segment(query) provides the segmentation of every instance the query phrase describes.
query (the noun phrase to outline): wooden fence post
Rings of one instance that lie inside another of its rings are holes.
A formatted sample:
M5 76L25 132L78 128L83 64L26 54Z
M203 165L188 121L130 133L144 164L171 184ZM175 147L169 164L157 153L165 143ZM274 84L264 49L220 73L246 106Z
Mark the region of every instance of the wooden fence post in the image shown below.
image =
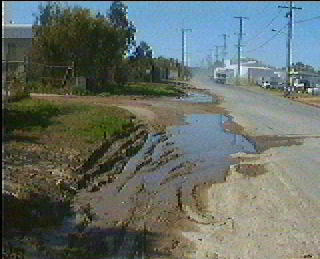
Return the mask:
M25 84L29 83L28 82L28 61L26 55L24 55L24 64L23 62L24 68L25 80Z
M72 66L71 74L72 72L70 83L70 93L72 96L72 87L75 77L75 63L76 62L72 61L72 65L71 68Z

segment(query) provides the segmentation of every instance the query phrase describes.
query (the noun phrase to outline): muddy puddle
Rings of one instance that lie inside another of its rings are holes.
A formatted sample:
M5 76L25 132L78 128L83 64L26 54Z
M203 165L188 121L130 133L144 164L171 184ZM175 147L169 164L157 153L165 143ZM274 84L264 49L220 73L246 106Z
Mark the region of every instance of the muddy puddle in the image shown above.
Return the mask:
M83 205L90 204L92 211L96 216L86 231L89 235L96 235L99 231L99 247L110 247L104 258L141 258L142 248L148 258L170 257L171 250L179 244L183 243L176 234L178 227L178 221L185 218L184 207L199 204L199 199L195 193L195 189L204 185L224 181L226 172L232 162L229 155L239 152L250 153L256 153L254 146L241 135L234 134L225 129L224 124L232 122L232 117L216 114L192 114L185 116L185 125L170 127L164 132L156 134L149 134L141 149L131 158L127 162L110 182L109 178L112 170L101 174L91 183L97 187L79 190L75 203L75 210ZM210 102L214 101L211 96L194 95L187 101L194 102ZM69 227L64 226L67 232L74 232L74 225L79 223L79 214L68 223ZM51 246L64 246L51 237ZM132 253L140 254L138 257L132 257ZM69 238L66 232L65 241Z
M185 117L185 125L181 126L168 128L166 133L161 135L150 135L142 149L136 156L132 158L124 169L124 171L139 172L152 172L141 175L141 179L144 183L146 188L150 190L154 190L160 185L165 182L175 174L192 174L202 182L206 179L216 181L224 181L225 172L231 162L228 157L236 152L255 153L255 148L247 139L240 135L229 133L224 128L224 123L229 122L233 119L222 115L200 114L193 114ZM181 177L180 182L186 182L186 177ZM190 179L191 184L195 184Z
M188 93L184 96L182 96L176 99L176 100L184 102L193 103L215 103L218 101L213 96L202 93L201 93L192 92Z

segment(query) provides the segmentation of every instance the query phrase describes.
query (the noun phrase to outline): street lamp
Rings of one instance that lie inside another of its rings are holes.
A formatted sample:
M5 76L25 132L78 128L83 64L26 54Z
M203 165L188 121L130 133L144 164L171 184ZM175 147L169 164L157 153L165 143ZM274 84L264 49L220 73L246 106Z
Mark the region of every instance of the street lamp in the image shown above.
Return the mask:
M285 35L289 35L287 33L274 29L271 30L274 32L276 32L281 33Z

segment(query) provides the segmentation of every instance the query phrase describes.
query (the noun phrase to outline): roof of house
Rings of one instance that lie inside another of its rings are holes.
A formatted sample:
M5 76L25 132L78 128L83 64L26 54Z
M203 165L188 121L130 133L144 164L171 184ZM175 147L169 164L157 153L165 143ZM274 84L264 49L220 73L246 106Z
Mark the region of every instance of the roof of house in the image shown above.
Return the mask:
M270 67L261 63L255 62L247 62L245 63L241 63L241 66L256 68L260 68L271 69Z
M2 33L2 38L25 38L30 39L33 37L32 26L31 24L4 24L2 28L3 28Z

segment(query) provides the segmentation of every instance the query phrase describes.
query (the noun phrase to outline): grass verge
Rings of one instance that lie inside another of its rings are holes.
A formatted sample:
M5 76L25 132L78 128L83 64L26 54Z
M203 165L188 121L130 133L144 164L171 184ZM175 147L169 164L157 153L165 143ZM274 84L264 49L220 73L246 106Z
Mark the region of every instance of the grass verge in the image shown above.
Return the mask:
M109 94L110 95L133 95L150 96L154 96L158 97L163 96L175 96L179 95L183 93L183 91L179 89L175 86L171 84L159 83L148 83L142 82L140 83L129 83L128 85L120 86L111 86L106 89L105 93Z
M79 95L83 96L88 95L96 95L105 96L118 95L122 96L123 95L150 96L158 97L163 96L178 96L184 92L172 84L164 83L154 83L138 82L136 83L129 83L125 85L108 84L103 87L96 93L87 90L81 89L74 89L73 92L74 95ZM37 87L30 86L31 92L36 93L59 94L64 94L63 89L48 87L43 87L38 84Z

